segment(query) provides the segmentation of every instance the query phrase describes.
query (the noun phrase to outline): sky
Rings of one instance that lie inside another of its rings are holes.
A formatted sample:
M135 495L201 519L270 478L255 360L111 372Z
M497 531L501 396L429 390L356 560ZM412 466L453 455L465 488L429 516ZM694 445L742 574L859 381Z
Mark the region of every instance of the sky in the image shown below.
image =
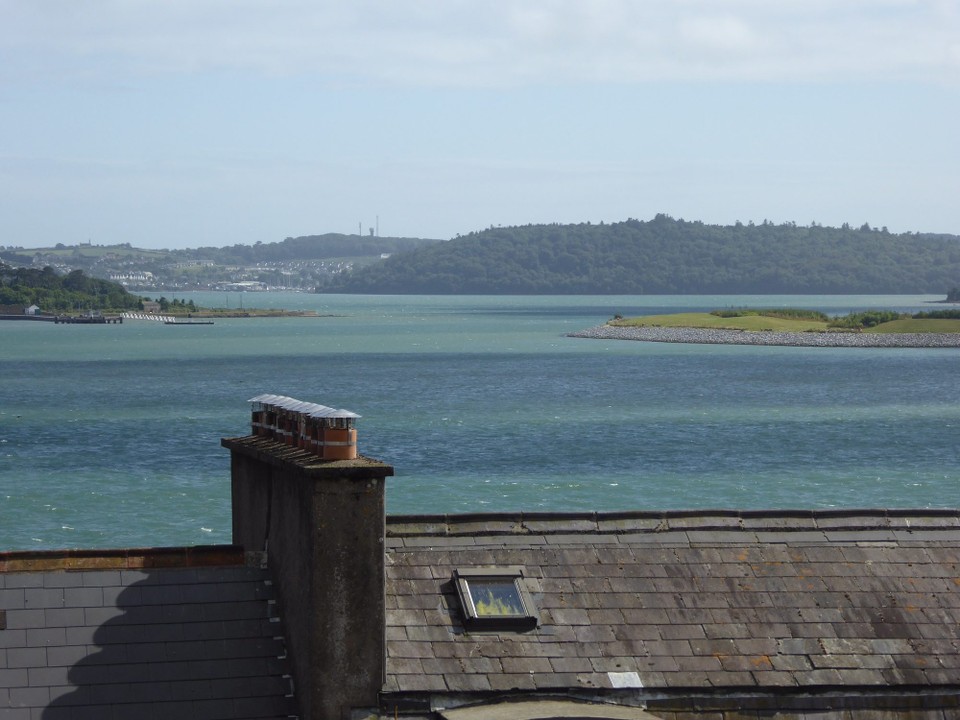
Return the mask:
M886 227L892 232L960 233L960 3L955 0L277 0L0 0L0 246L41 247L59 243L174 248L277 242L287 237L335 232L446 239L493 226L646 220L659 213L708 223L761 222Z

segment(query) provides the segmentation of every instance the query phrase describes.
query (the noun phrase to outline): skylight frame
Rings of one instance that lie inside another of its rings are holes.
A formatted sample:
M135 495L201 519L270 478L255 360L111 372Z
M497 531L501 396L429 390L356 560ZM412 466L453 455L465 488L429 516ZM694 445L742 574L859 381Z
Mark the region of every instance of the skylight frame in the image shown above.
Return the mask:
M535 629L539 624L539 617L536 606L526 586L523 568L518 566L494 566L488 567L458 568L454 571L453 582L456 588L465 630L471 631L523 631ZM504 596L502 590L497 593L499 599L509 597L510 604L519 603L520 607L518 612L508 613L489 613L477 610L476 594L486 586L492 594L491 585L510 586L513 592Z

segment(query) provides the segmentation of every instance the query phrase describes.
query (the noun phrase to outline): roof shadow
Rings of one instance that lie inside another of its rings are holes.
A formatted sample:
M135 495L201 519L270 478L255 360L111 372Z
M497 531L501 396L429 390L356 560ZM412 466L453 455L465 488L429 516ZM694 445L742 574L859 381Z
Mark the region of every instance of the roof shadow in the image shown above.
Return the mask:
M79 573L83 585L64 589L64 606L44 610L44 628L52 642L46 646L46 666L31 670L31 685L49 688L49 701L40 716L45 720L77 720L115 718L158 719L176 717L223 719L257 716L284 716L297 714L279 621L271 615L273 590L264 569L240 566L163 569L90 571Z

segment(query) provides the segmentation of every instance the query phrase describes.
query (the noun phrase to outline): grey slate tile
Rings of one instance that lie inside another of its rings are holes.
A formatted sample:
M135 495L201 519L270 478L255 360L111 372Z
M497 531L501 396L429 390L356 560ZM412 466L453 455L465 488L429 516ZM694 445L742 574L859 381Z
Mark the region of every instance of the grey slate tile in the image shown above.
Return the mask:
M9 627L0 633L0 648L15 647L26 647L26 629L11 629Z
M65 590L62 588L30 588L24 590L24 607L31 609L42 608L55 608L64 607L65 603Z
M121 608L114 606L108 606L106 607L88 607L82 608L84 613L84 626L89 628L99 626L109 622L121 623L126 622L126 612Z
M60 627L52 628L31 628L27 630L26 635L27 647L49 646L63 646L66 642L66 633L64 628Z
M11 589L0 589L0 609L4 610L15 609L23 609L25 606L25 590L22 588L13 588Z
M4 587L8 589L35 587L43 587L44 578L42 573L10 573L4 575Z
M46 664L46 648L39 647L29 647L27 648L11 648L6 650L6 660L8 669L21 668L28 668L42 666Z
M34 688L27 687L23 688L10 688L10 707L16 708L21 707L45 707L50 701L50 692L49 688Z
M62 588L71 587L75 587L83 585L83 573L74 571L55 571L43 573L43 586L49 588L58 587Z
M6 633L12 630L41 627L44 619L44 610L40 609L26 609L22 610L9 610L6 612L7 622L7 629L2 632Z
M97 587L104 589L122 585L122 573L118 570L92 570L79 573L78 574L82 580L82 586Z
M31 720L31 708L5 708L0 705L0 720Z
M144 605L174 605L182 602L181 591L181 585L159 584L144 584L139 588L140 596L140 603Z
M98 588L101 592L101 604L107 607L111 607L136 605L138 606L142 604L139 587L134 586L111 585L104 587Z
M49 628L67 628L82 624L84 621L84 613L82 608L50 608L44 610L44 627Z
M23 687L29 685L29 672L27 668L9 668L9 667L0 672L0 689L6 689L18 687Z
M69 667L83 660L90 654L90 646L80 645L70 646L53 647L47 648L46 661L48 666L52 667L63 666Z
M548 652L554 677L585 659L605 666L620 653L639 660L652 650L660 665L653 676L664 686L682 684L698 673L699 682L711 685L793 687L805 682L876 680L878 667L887 667L891 657L883 643L868 644L866 652L845 651L826 654L820 641L903 640L945 640L933 628L950 627L952 602L960 596L935 558L926 546L896 547L886 531L877 531L875 518L836 518L815 529L808 518L784 520L779 531L761 529L754 533L698 528L696 520L684 519L685 533L637 533L618 535L617 556L612 555L613 544L589 534L546 536L552 547L531 545L523 564L543 576L537 596L543 624L533 637L545 648L547 630L558 638L572 631L574 642L553 642ZM392 550L387 575L394 567L504 562L492 539L476 535L477 552L459 551L454 561L443 549ZM891 623L892 605L912 608L910 623ZM518 644L504 645L498 657L518 663ZM457 636L452 636L441 653L456 657ZM425 633L442 616L418 618ZM528 664L545 654L529 645L526 657ZM708 663L704 666L680 667L684 658ZM509 685L491 675L491 688ZM390 643L406 640L406 634L389 635ZM758 528L770 527L754 516L749 521ZM915 650L915 654L935 655L933 649ZM681 648L663 644L677 641L689 643ZM919 622L929 610L931 622ZM830 673L839 669L848 674L842 677ZM935 588L923 584L939 578ZM958 562L955 548L948 557ZM408 540L415 529L407 524Z
M64 707L51 706L44 709L42 716L42 720L104 720L104 709L97 707L70 706ZM140 716L146 720L155 720L156 716L152 708L147 708L144 714ZM108 717L113 720L112 713Z
M24 685L39 687L61 686L71 684L68 674L68 668L60 667L51 667L35 666L28 669L27 674L28 680Z

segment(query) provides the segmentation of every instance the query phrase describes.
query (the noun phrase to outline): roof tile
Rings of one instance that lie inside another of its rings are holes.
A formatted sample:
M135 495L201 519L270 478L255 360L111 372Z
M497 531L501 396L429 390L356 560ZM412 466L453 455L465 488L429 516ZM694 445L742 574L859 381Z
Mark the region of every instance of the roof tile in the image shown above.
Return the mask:
M906 545L888 529L911 518L882 514L693 514L670 519L675 531L662 532L664 518L647 515L524 519L519 530L505 537L508 523L487 534L479 521L458 528L456 517L444 517L444 537L457 536L458 545L445 545L441 537L417 539L417 522L403 522L405 546L388 550L388 591L410 608L388 611L388 688L401 692L424 686L411 670L396 670L415 640L429 643L434 656L410 659L436 662L429 669L465 693L479 687L496 691L513 688L611 687L605 673L632 669L640 673L645 688L844 687L899 682L960 684L960 654L955 633L960 610L960 585L953 582L960 559L960 538L938 531L928 518L924 525L942 544L927 539ZM407 568L418 568L416 576L448 580L454 566L523 565L528 575L540 578L534 596L540 610L540 627L525 633L481 636L463 631L454 595L441 593L438 585L395 585ZM533 527L549 544L525 543L525 534ZM467 687L461 676L484 677ZM432 598L411 601L418 593Z

